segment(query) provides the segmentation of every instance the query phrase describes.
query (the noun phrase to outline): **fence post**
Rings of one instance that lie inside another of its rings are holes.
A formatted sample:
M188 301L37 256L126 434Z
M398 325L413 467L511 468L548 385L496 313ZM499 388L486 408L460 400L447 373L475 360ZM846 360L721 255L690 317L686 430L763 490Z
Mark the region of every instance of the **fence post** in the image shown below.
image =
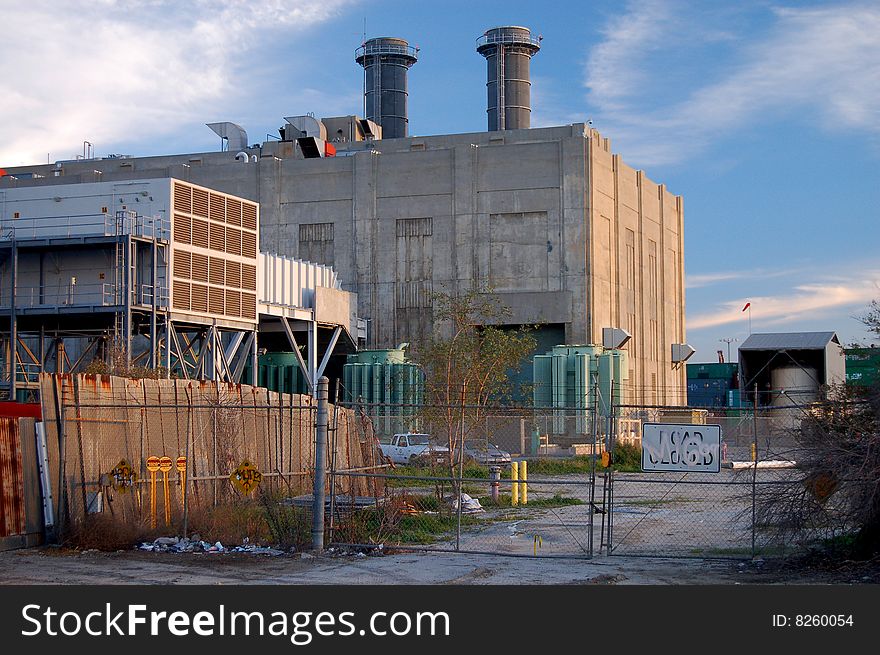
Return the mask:
M313 501L312 546L314 550L323 550L324 545L325 482L326 470L326 451L327 445L329 412L328 407L328 390L329 380L325 375L318 379L317 390L317 406L315 436L315 451Z
M752 476L752 503L751 548L751 555L753 559L756 557L756 497L757 459L758 439L757 420L758 398L758 386L756 382L754 386L753 417L753 442L752 446L754 454Z

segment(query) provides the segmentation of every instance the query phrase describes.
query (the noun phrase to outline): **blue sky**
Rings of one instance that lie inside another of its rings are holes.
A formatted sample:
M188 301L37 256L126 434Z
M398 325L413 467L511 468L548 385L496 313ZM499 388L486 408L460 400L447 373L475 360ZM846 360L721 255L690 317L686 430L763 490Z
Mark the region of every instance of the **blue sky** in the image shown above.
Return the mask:
M0 165L17 165L73 158L89 140L98 156L114 153L145 155L218 149L218 140L203 123L228 119L244 126L253 144L276 134L283 117L311 112L318 116L362 113L361 71L352 59L365 31L370 36L400 36L420 48L420 59L410 74L410 133L437 134L485 130L485 65L473 45L486 28L508 24L525 25L544 37L542 50L533 61L533 127L591 120L625 160L684 197L688 341L698 349L692 361L714 361L724 338L746 339L749 315L739 310L750 300L753 331L836 330L844 342L869 339L856 317L880 291L880 2L687 2L672 0L633 2L425 2L314 0L256 1L91 0L0 2L0 35L6 54L0 88Z

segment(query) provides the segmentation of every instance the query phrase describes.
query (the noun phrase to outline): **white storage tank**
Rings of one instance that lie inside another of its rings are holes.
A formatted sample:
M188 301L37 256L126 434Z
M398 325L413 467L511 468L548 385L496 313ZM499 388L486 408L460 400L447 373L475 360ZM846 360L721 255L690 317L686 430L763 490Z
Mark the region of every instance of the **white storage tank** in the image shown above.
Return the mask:
M773 396L770 405L777 406L801 406L816 401L819 395L818 372L815 368L791 365L776 368L771 371L771 389Z

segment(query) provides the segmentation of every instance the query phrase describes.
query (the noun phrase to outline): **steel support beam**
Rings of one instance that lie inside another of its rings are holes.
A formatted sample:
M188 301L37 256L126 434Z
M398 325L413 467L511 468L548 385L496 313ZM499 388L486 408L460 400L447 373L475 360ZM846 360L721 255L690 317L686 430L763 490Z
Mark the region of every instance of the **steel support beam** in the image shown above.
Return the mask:
M324 355L317 371L317 377L319 378L324 375L325 370L342 330L341 326L337 326L334 330Z

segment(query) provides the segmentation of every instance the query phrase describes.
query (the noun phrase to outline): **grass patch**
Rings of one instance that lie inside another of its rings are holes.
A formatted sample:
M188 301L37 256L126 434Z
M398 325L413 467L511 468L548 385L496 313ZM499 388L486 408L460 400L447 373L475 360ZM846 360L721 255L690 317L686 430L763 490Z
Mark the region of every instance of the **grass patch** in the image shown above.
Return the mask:
M336 529L335 540L344 543L382 543L392 545L423 545L437 542L454 535L458 522L458 516L451 506L432 494L417 494L403 493L388 499L384 505L355 512L343 518ZM461 522L463 527L480 523L481 519L473 515L462 515ZM419 514L408 514L413 509L417 510Z
M586 504L581 500L576 498L566 497L558 493L552 496L535 497L534 495L530 496L527 504L512 507L516 509L543 508L555 508L567 506L581 505ZM485 507L511 507L511 498L510 494L500 494L499 499L497 503L492 500L491 496L484 496L479 498L480 503Z
M591 470L593 455L579 455L574 457L564 458L556 458L536 459L528 461L528 475L531 477L573 474L589 474ZM611 468L618 472L641 472L641 449L638 445L626 443L620 443L615 446L614 460ZM595 469L598 474L607 470L597 457L595 464ZM509 477L509 472L502 477Z
M390 476L411 476L415 478L449 478L449 469L445 467L430 467L411 465L396 465L394 469L386 470ZM407 487L432 487L440 483L435 481L423 479L412 479L406 478L398 480L391 478L386 478L386 484L390 487L398 488ZM463 478L482 479L489 480L488 468L472 465L463 467Z

